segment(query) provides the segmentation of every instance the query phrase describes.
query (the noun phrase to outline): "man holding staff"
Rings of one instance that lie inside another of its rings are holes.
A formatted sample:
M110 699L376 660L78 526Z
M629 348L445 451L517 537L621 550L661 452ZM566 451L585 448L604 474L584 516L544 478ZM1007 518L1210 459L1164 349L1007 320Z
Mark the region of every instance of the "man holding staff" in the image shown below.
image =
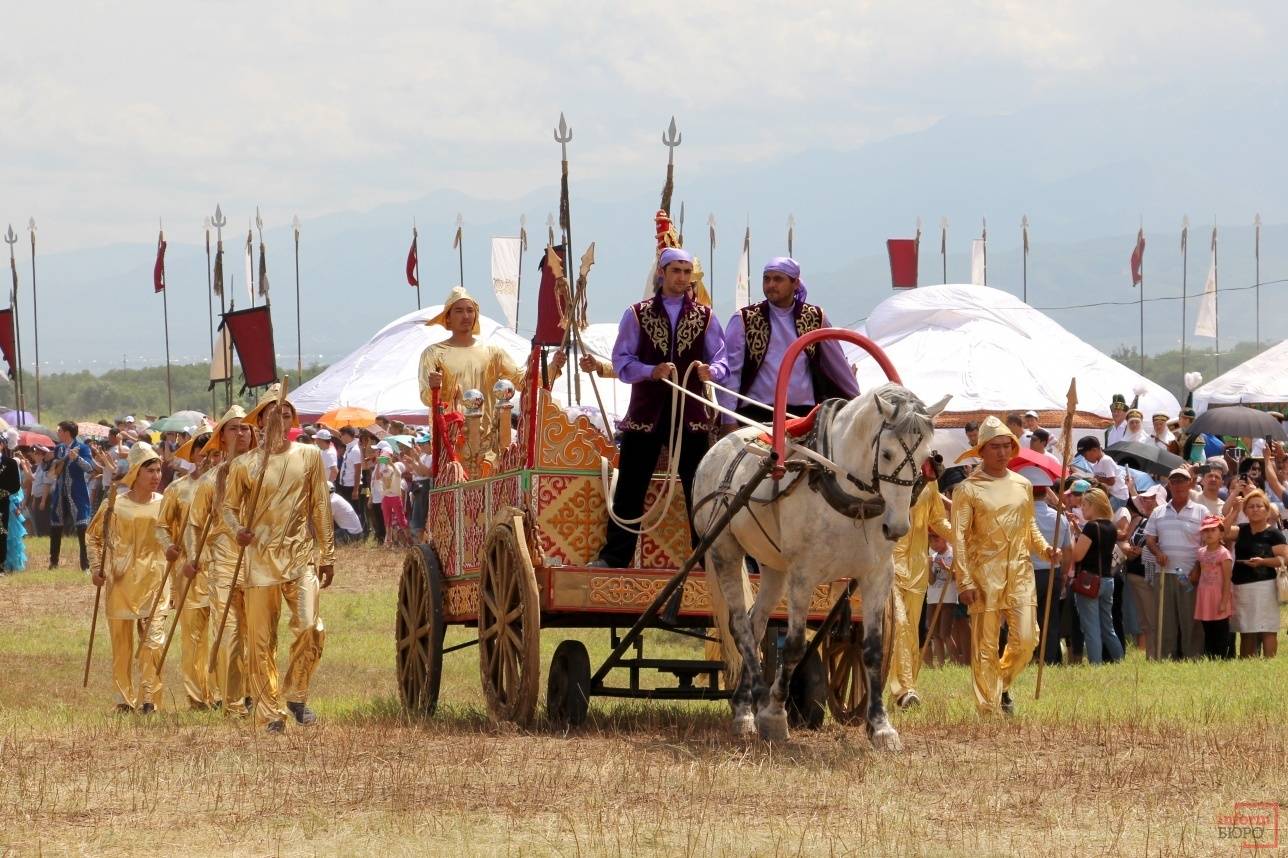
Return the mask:
M957 460L979 457L981 464L955 489L952 500L954 571L959 586L959 601L968 607L972 643L971 668L979 712L1013 714L1014 708L1009 689L1032 657L1038 638L1036 586L1030 553L1048 557L1053 566L1059 566L1062 555L1048 544L1035 523L1031 483L1007 468L1020 449L1016 436L997 418L991 415L981 424L978 444ZM1008 641L1000 659L998 654L1000 627L1004 620L1008 628Z
M221 513L229 464L254 446L255 437L251 427L244 422L246 414L241 406L235 405L228 409L215 427L202 451L207 467L196 481L191 501L187 528L184 534L185 574L193 580L189 587L197 592L207 590L211 617L228 616L215 661L209 697L229 715L242 716L247 715L242 592L231 585L239 548L235 540L236 529L227 525ZM204 532L205 538L198 556L198 544Z
M161 480L161 458L150 445L140 441L129 452L127 473L120 482L129 490L103 504L85 532L89 550L95 558L93 583L107 588L106 610L112 651L112 677L118 692L117 712L153 713L162 694L162 680L158 668L165 637L164 615L150 618L152 605L165 605L168 600L164 591L158 600L157 589L163 586L166 564L164 549L155 535L162 497L156 490ZM134 675L136 661L141 674L141 686L136 686ZM135 635L145 636L135 658Z
M236 541L244 550L241 586L244 600L247 672L258 725L276 734L284 731L288 713L301 725L314 724L316 717L306 704L310 680L324 649L325 631L319 612L320 590L332 583L335 550L326 476L320 453L315 446L290 443L286 433L298 423L293 405L279 401L280 384L271 386L245 420L262 431L265 450L259 455L245 455L230 463L222 512L227 526L236 530ZM283 602L289 606L294 639L284 681L279 685L277 662L277 629Z

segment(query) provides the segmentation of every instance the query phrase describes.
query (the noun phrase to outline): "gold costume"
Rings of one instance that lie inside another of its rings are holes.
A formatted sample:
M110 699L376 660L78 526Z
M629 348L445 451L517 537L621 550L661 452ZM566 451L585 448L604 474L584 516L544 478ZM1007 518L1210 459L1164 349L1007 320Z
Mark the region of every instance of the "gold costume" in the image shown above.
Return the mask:
M998 712L1002 692L1007 691L1029 661L1037 642L1036 587L1030 553L1046 554L1050 549L1035 522L1031 483L1009 469L1003 477L991 477L981 467L957 487L952 497L952 522L955 576L960 591L976 590L977 600L968 607L972 641L972 671L978 707L982 712ZM1000 627L1004 618L1008 627L1007 645L999 660L998 652ZM987 440L981 430L981 446Z
M907 692L914 691L920 664L919 624L929 580L929 530L947 539L952 539L952 531L937 482L932 480L925 485L909 512L910 529L896 544L893 551L895 607L894 637L889 688L896 701Z
M103 567L107 592L105 615L108 621L112 651L113 679L122 702L132 708L149 703L160 704L162 681L158 671L160 656L165 640L168 591L162 591L155 619L146 623L166 569L164 549L155 534L163 496L155 492L146 503L137 503L124 492L115 499L109 537L104 540L104 528L109 502L104 502L88 527L87 542L94 568L98 569L106 550L107 565ZM134 678L135 633L142 635L146 626L147 636L139 650L137 662L141 675L141 689L136 689Z
M322 653L326 633L319 612L320 584L314 562L315 550L320 565L333 565L335 556L332 519L325 473L319 449L289 442L284 450L264 457L257 451L236 458L229 467L223 509L224 524L235 531L251 518L252 543L244 550L242 594L245 612L246 660L250 691L255 703L257 723L261 726L285 720L288 714L285 702L305 703L310 680ZM294 637L283 686L279 687L277 663L277 628L284 600L292 614L291 627ZM265 472L258 499L253 498L261 469Z
M432 401L431 389L425 380L429 372L436 370L443 374L440 402L447 411L465 411L461 400L464 391L474 389L483 393L481 429L482 450L493 450L494 385L502 379L509 380L521 389L524 374L501 347L478 342L468 347L451 346L447 341L428 346L422 353L419 366L420 392L422 402L429 407Z
M221 641L214 675L209 678L211 700L221 701L226 714L243 715L247 712L244 701L246 694L242 593L240 589L230 592L238 551L234 533L221 513L223 493L222 478L229 468L226 462L209 471L195 481L187 530L184 535L185 555L190 558L196 555L197 542L209 519L213 516L198 562L199 570L197 577L205 580L210 615L216 628L230 598L232 602ZM196 590L197 582L195 578L191 589ZM208 654L202 666L209 665Z
M189 704L194 707L205 708L213 702L208 672L210 600L207 571L201 567L191 583L184 606L174 606L179 612L179 623L181 650L180 667ZM188 476L181 476L173 481L162 494L162 501L157 524L157 537L164 551L176 544L182 551L185 547L184 527L198 481ZM171 597L177 599L183 592L182 584L171 580ZM186 551L173 565L173 569L181 570ZM172 579L183 573L172 573Z

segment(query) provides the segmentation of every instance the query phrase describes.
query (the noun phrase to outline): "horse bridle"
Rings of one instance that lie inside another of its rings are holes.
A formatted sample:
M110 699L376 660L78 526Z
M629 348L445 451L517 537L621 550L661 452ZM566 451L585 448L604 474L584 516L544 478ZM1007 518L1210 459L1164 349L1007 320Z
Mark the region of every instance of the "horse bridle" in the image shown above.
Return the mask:
M834 474L829 471L811 479L811 486L821 493L832 507L846 516L867 518L884 513L884 499L880 495L880 483L912 487L914 503L925 484L925 478L914 456L925 437L920 431L911 447L900 434L896 436L904 455L892 471L882 472L879 462L880 441L883 435L896 429L895 423L903 403L894 406L894 411L890 418L882 417L882 425L872 443L874 453L870 483L846 472L846 479L859 490L876 498L855 498L842 490ZM821 454L830 458L829 430L835 413L847 401L839 398L826 400L821 407L816 423L815 449ZM900 476L907 467L914 475L911 480Z

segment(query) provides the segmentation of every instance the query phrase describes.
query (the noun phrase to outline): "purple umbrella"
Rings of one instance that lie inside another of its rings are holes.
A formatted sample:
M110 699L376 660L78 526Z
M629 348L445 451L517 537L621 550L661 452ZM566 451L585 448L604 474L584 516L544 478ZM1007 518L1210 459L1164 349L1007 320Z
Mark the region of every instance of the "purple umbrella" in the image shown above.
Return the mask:
M12 409L0 413L0 418L11 426L16 426L32 424L37 422L34 416L24 411L20 412Z

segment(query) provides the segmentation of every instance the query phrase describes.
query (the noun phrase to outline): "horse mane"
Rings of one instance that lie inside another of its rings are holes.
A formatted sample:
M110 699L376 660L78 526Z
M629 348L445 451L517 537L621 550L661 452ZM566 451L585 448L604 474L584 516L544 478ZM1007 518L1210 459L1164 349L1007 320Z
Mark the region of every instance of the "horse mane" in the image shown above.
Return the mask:
M895 432L901 435L921 434L927 436L931 435L934 430L933 422L923 401L914 393L901 385L892 382L888 382L870 391L874 398L879 399L890 412L884 418Z

